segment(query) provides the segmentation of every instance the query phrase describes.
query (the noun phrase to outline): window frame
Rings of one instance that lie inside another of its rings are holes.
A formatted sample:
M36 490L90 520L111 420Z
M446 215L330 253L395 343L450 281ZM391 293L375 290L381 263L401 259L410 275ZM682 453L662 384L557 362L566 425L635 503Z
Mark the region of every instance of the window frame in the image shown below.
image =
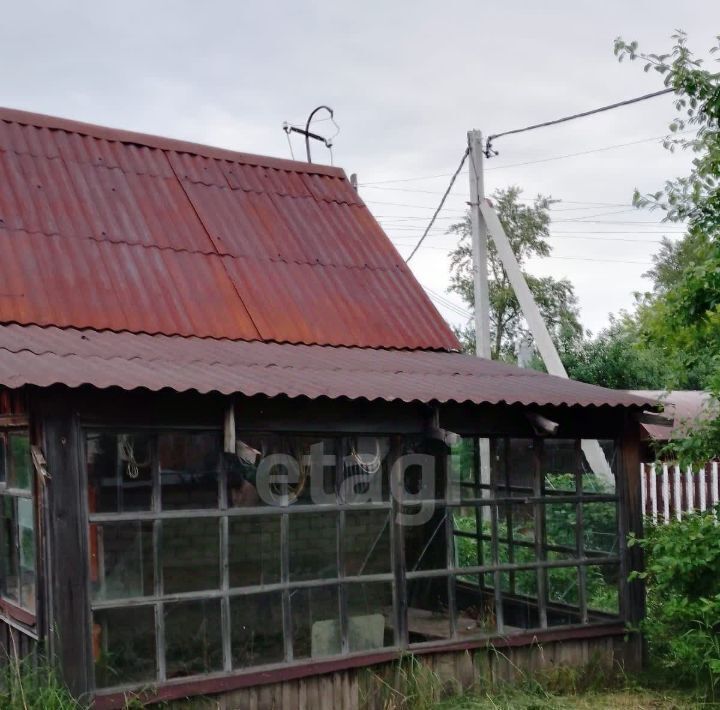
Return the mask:
M18 600L9 599L4 593L4 582L0 581L0 614L33 630L37 623L39 594L38 585L38 549L38 514L36 502L36 483L35 468L32 457L32 445L28 419L12 416L9 421L0 416L0 436L4 442L4 456L5 480L0 482L0 505L4 505L4 499L11 499L13 507L15 523L14 530L14 538L16 553L14 563L18 586ZM20 553L21 537L19 521L18 506L20 500L30 500L33 522L34 590L33 609L29 609L22 604L23 588ZM11 454L11 438L18 435L27 436L28 444L29 486L27 489L14 486L15 478L14 464ZM4 550L5 542L5 525L0 527L0 545ZM0 564L0 575L5 573Z
M81 427L83 486L87 535L93 523L152 521L155 529L165 519L216 518L220 524L221 582L218 590L164 594L155 574L155 594L150 596L92 601L92 590L88 588L88 607L91 631L93 611L98 610L152 604L155 610L156 636L156 673L153 682L160 686L177 681L190 685L207 679L207 673L168 680L165 673L162 619L163 604L186 600L221 599L223 668L216 673L223 676L258 675L295 666L341 665L356 658L391 657L408 649L419 652L449 648L471 648L503 637L501 575L527 570L535 571L538 575L540 624L522 630L530 638L546 632L574 634L580 631L623 626L626 615L622 582L619 591L619 612L596 621L590 620L584 597L584 577L588 566L616 565L623 570L622 543L618 554L601 558L584 555L582 545L582 505L589 502L615 503L618 537L622 535L621 499L619 493L586 495L582 488L582 472L575 471L576 492L547 495L539 478L522 498L513 496L511 490L504 496L459 499L446 475L444 497L424 502L444 506L447 567L438 570L408 571L404 566L403 529L396 521L404 502L393 498L379 503L288 504L277 506L233 507L228 504L227 469L221 464L218 478L219 496L217 508L162 510L158 456L153 456L153 492L151 510L119 513L91 513L88 509L87 434L95 431L151 434L156 438L165 433L223 432L219 426L105 426L92 423ZM576 557L568 560L545 560L541 540L533 546L540 557L529 563L499 563L498 558L500 504L524 502L531 504L537 521L547 503L572 503L580 517L576 532ZM273 664L233 668L229 618L231 600L238 597L279 591L283 598L282 630L285 644L285 660ZM228 526L233 517L281 515L281 582L234 588L229 586L228 557ZM289 595L293 589L332 587L338 588L341 635L341 653L334 656L293 659ZM289 575L289 516L321 512L338 512L337 537L338 577L291 581ZM388 582L392 585L393 602L394 644L370 651L349 653L346 584ZM391 517L390 528L391 572L376 575L345 576L343 547L345 512L360 510L386 510ZM448 584L450 638L409 644L407 623L407 581L446 576ZM454 602L455 585L462 575L492 573L499 617L496 633L466 639L457 634L457 606ZM472 567L459 567L455 561L455 536L452 511L469 506L491 508L492 560ZM549 569L577 567L581 591L580 623L549 627L547 620L547 573ZM359 434L327 431L317 432L301 429L274 431L264 426L261 430L244 429L237 435L256 434L332 438L338 449L347 438ZM422 437L422 432L389 433L374 431L364 435L380 437ZM99 694L108 695L136 685L95 688ZM479 456L475 456L475 475L479 477ZM491 487L476 480L478 490ZM512 437L495 436L494 440L508 440ZM580 440L572 436L579 452ZM541 437L533 437L533 442L541 442Z
M162 510L162 496L157 441L161 435L171 433L222 433L222 429L207 426L189 427L156 426L134 427L86 425L81 427L81 436L84 502L88 551L92 549L90 538L92 526L110 523L149 521L153 524L154 570L154 594L144 596L94 600L90 580L88 576L88 606L91 635L93 612L108 609L119 609L131 606L154 606L156 639L155 678L147 682L162 684L179 680L188 683L206 678L206 673L172 679L167 677L165 651L164 606L175 602L219 599L221 606L222 669L216 672L226 674L253 673L283 668L289 664L303 665L356 656L368 655L368 651L350 652L349 643L346 586L361 583L390 583L392 590L394 644L371 651L382 653L399 651L397 589L394 572L396 565L395 526L392 521L394 506L391 499L376 503L331 503L309 504L297 503L240 507L233 507L228 499L227 469L221 459L218 474L218 506L214 508L180 509ZM152 492L150 509L118 513L90 511L88 498L87 435L97 432L150 434L153 442L152 463ZM218 589L188 592L164 593L158 569L162 569L161 523L165 520L184 520L201 518L216 519L220 527L220 583ZM233 668L230 614L231 601L237 598L275 592L282 593L282 632L284 640L284 660L272 664ZM231 519L276 516L280 519L281 573L279 582L232 588L229 583L229 524ZM293 635L290 596L293 591L314 588L332 588L338 590L341 651L338 655L295 659L292 646ZM290 518L312 513L337 513L336 549L337 577L291 580L289 554ZM390 537L390 570L380 574L345 575L345 513L356 511L386 511L389 519ZM283 435L332 439L338 456L342 453L348 434L302 431L298 432L283 432ZM237 436L252 434L273 436L277 433L265 429L256 431L246 429ZM95 688L103 693L110 693L117 689L113 687ZM394 436L374 433L367 436Z

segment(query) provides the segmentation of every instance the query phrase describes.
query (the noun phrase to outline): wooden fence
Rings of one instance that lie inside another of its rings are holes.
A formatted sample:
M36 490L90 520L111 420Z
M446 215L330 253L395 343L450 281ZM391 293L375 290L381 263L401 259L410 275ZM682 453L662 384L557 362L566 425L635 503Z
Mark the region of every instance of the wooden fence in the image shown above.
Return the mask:
M684 512L704 511L717 505L720 500L720 487L718 471L718 462L712 462L696 470L689 466L683 469L676 464L641 464L641 496L644 515L652 519L654 523L667 524L673 519L680 519Z

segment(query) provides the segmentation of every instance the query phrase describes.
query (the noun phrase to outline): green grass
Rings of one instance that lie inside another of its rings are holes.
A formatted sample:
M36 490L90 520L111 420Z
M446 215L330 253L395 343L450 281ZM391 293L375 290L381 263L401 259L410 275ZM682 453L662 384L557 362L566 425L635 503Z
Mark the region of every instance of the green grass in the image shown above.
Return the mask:
M74 700L55 672L49 665L42 661L35 663L30 659L19 661L11 656L4 665L2 674L0 678L0 707L4 710L76 710L83 707Z
M570 695L550 692L540 688L530 689L509 687L496 689L486 694L470 694L449 699L437 703L434 707L440 710L544 710L556 709L599 710L684 710L692 708L711 707L688 695L638 688L618 689L606 692L590 691Z

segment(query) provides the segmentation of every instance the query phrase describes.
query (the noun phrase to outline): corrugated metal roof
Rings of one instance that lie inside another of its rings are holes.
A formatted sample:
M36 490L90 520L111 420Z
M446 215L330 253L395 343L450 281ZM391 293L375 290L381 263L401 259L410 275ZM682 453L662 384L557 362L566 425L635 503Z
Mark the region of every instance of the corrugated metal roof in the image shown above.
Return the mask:
M34 324L142 333L360 347L453 350L459 347L455 337L345 176L338 168L256 156L0 108L0 323Z
M9 325L0 327L0 384L13 388L28 384L46 387L58 382L73 387L88 384L101 388L115 386L128 390L142 387L155 391L165 388L184 391L277 395L382 400L524 404L641 407L654 406L654 400L586 384L459 353L371 349L249 342L182 337Z
M720 410L720 406L709 392L694 390L632 390L628 392L635 396L655 399L663 408L663 413L667 418L667 426L644 422L642 426L649 438L660 441L686 438L692 430L701 426L708 421L717 417Z

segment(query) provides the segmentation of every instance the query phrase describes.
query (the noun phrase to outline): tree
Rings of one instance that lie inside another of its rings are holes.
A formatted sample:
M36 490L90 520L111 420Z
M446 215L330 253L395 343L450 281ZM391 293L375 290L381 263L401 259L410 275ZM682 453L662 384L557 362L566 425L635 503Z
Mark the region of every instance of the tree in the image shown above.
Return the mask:
M648 342L660 347L671 366L674 382L683 383L691 372L699 383L720 396L720 73L708 71L688 48L686 34L679 32L673 35L674 45L669 54L648 54L639 52L637 42L626 42L618 37L615 43L615 52L619 59L643 60L645 71L653 70L663 76L665 85L674 90L677 115L669 125L671 136L664 143L669 150L684 149L694 153L690 174L666 182L661 190L649 194L635 193L634 200L637 205L663 211L667 221L687 221L687 235L679 247L665 249L662 269L654 268L662 287L645 297L637 311L641 330ZM702 460L720 455L720 420L714 420L700 428L678 447L677 452L685 460ZM688 130L696 130L695 136L689 138L679 134ZM720 42L710 49L711 53L720 51Z
M551 198L537 196L531 205L521 204L521 190L517 186L493 192L492 200L517 259L521 266L532 256L549 256L552 247L548 244ZM515 348L518 340L530 335L522 317L521 309L494 245L490 239L488 247L491 348L492 358L515 360ZM551 334L558 345L566 345L582 336L576 297L572 284L566 279L558 280L548 277L536 277L525 273L525 278ZM469 212L462 221L451 226L447 232L459 237L458 245L451 253L451 291L458 293L470 308L474 310L474 296L472 262L471 225ZM465 351L474 352L475 338L473 326L456 331Z
M595 336L572 343L570 347L559 353L570 378L580 381L616 389L663 389L667 380L667 372L659 353L642 341L633 315L622 311L618 317L610 316L610 325Z

